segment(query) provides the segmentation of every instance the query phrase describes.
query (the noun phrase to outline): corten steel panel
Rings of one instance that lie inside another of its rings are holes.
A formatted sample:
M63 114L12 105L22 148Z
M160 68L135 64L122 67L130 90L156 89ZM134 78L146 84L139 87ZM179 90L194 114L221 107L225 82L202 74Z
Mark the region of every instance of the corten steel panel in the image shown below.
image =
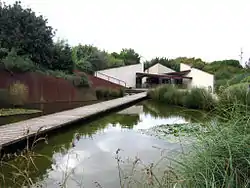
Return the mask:
M113 88L116 89L123 88L123 86L113 83L97 77L90 75L88 75L88 78L91 83L92 83L92 87L94 88L103 87Z
M79 101L84 100L81 96L82 95L77 95L78 89L73 84L68 81L61 78L57 78L40 74L38 73L14 73L12 74L5 71L0 71L0 89L8 89L8 88L11 84L16 82L18 81L26 85L27 86L29 95L27 103L53 102L62 101ZM76 96L80 96L80 97L76 97Z
M82 88L80 89L76 87L69 81L62 79L64 78L59 78L48 76L38 73L29 73L31 72L23 73L11 73L6 71L0 70L0 89L7 89L13 83L19 81L27 86L29 95L27 103L55 102L63 101L68 102L81 101L96 100L95 96L93 89ZM93 88L101 87L105 87L117 89L122 88L122 86L113 83L91 75L87 75L89 80L92 85L90 86Z

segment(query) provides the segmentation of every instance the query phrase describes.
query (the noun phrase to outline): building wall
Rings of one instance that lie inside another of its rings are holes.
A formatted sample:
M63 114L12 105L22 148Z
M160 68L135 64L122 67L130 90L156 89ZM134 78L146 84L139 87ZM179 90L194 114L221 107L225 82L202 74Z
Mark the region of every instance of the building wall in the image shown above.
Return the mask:
M180 71L182 71L191 70L191 66L181 63L180 66Z
M180 69L181 71L188 70L192 70L185 76L192 77L192 80L184 80L185 84L187 84L188 88L197 87L205 88L206 89L212 92L214 92L214 75L208 73L198 69L190 67L189 65L181 64Z
M136 73L139 72L143 72L143 64L135 64L137 65L132 65L115 68L108 69L95 72L95 76L111 82L117 84L124 86L124 83L119 81L120 79L126 83L126 87L135 87L136 85ZM115 77L113 78L108 77L108 76ZM118 78L119 80L117 80ZM103 74L105 75L102 75ZM117 79L114 79L115 78Z
M144 71L145 73L156 74L161 74L166 73L175 72L175 71L167 67L162 65L163 64L158 63L156 64L151 67L150 67Z

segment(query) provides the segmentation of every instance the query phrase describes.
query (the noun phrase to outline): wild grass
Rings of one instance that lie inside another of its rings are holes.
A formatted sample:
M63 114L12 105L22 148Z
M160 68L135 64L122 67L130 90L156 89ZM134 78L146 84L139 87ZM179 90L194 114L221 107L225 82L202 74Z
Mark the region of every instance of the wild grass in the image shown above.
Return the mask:
M212 95L206 90L202 88L193 88L190 90L185 90L179 89L172 85L162 85L164 86L160 86L155 89L148 92L148 96L153 99L153 100L158 101L171 105L183 106L189 108L195 109L210 110L214 107L216 103Z
M185 187L250 187L250 152L249 148L250 142L250 113L246 115L238 115L226 122L218 122L214 124L208 124L207 127L211 131L205 134L201 134L197 142L189 150L189 152L180 156L179 160L174 160L176 172L180 178L184 180L181 185Z
M96 92L97 99L112 99L122 97L124 96L124 89L120 88L121 89L104 88L98 88L97 87Z
M43 111L33 109L29 109L15 108L7 109L9 108L4 108L0 109L0 117L10 116L15 115L32 114L36 113L40 113Z

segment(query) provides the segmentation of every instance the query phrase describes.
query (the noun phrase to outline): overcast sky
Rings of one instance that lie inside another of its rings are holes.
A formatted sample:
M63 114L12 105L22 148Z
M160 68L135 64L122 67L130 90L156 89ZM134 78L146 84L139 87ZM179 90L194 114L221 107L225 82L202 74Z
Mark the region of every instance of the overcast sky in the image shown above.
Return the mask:
M250 58L250 0L22 0L22 4L31 8L36 12L45 16L49 21L49 25L58 30L56 36L67 40L71 45L84 44L92 44L109 51L119 51L123 48L133 48L146 59L158 56L163 56L171 58L180 56L195 57L199 57L207 61L232 58L239 59L240 49L243 48L244 54L244 59ZM8 3L12 3L16 0L3 0Z

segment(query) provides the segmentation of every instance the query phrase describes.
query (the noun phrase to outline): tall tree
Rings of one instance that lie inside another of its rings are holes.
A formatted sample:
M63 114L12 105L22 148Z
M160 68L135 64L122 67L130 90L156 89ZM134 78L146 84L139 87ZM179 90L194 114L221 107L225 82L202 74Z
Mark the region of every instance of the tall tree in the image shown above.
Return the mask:
M119 57L121 60L122 58L126 66L127 65L131 65L140 63L140 59L141 59L140 55L137 53L136 53L134 49L128 48L130 49L122 49L122 50L119 55Z
M51 68L53 67L51 59L52 53L53 41L52 39L54 35L53 27L47 26L47 19L45 19L41 16L37 16L31 9L23 9L20 2L17 2L13 5L6 5L4 4L0 6L0 46L9 50L15 47L17 50L18 55L30 55L31 60L46 67Z

